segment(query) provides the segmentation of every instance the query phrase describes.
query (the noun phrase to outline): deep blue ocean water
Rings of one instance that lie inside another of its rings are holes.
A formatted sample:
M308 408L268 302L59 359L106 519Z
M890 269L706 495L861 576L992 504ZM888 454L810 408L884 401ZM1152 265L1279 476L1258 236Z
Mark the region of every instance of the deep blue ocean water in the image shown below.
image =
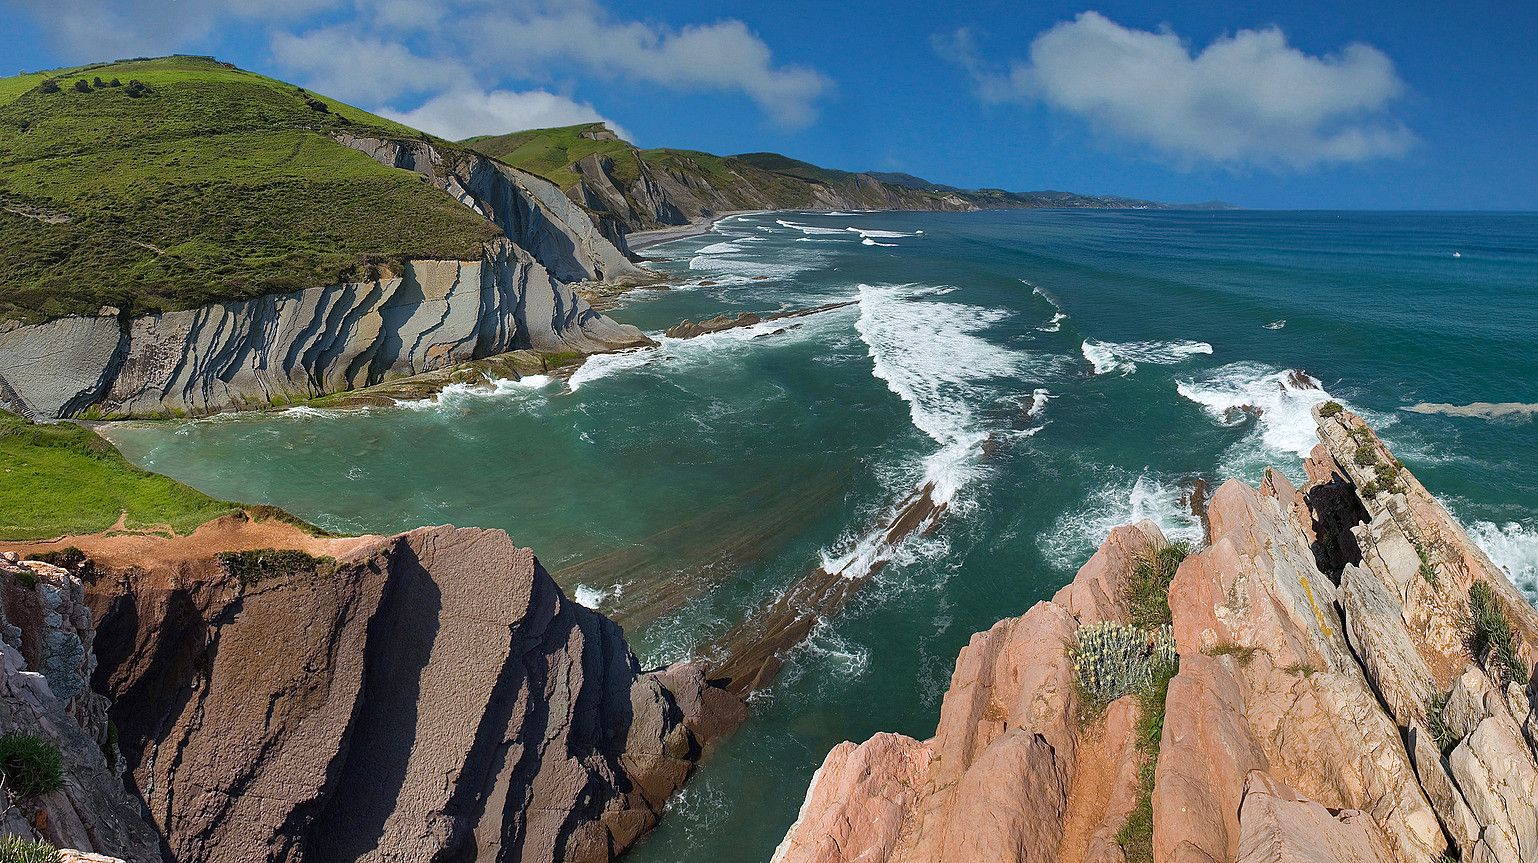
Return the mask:
M277 504L334 530L388 532L433 522L501 527L535 550L570 593L620 619L646 663L682 658L816 565L855 571L880 557L892 560L842 615L822 623L773 687L755 696L750 722L717 750L633 861L764 861L793 820L811 774L832 744L886 730L928 737L957 652L971 634L1046 597L1067 580L1114 524L1149 516L1179 537L1200 535L1182 499L1196 477L1257 479L1267 464L1298 478L1312 440L1311 404L1332 396L1371 419L1407 464L1532 597L1538 593L1538 423L1406 412L1419 403L1538 402L1538 215L1438 213L1019 211L958 214L769 214L729 218L714 233L646 250L679 279L674 290L636 292L613 315L655 333L685 317L785 310L858 299L845 309L592 360L569 382L527 380L447 393L435 403L339 414L311 411L117 427L110 435L133 460L225 498ZM890 550L870 541L897 500L926 483L951 506L938 530ZM1291 386L1294 368L1312 377L1318 389Z

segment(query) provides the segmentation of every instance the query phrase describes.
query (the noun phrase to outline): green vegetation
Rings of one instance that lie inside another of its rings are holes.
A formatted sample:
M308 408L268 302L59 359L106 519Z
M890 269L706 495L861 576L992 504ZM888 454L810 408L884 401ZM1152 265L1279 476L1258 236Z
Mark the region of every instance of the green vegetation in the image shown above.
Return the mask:
M313 556L300 550L267 548L255 550L220 552L217 557L228 573L236 577L243 586L250 587L273 577L300 575L319 575L330 571L335 562L333 558Z
M1168 602L1168 592L1179 565L1191 553L1188 542L1155 545L1141 555L1128 582L1127 595L1130 623L1137 627L1150 628L1172 623Z
M57 747L42 738L20 731L13 731L0 737L0 771L4 777L7 789L22 799L51 793L62 787L63 780L61 755Z
M613 136L602 123L588 123L564 127L518 131L503 135L474 137L461 142L483 153L551 180L564 190L573 188L581 179L570 166L591 155L613 159L613 176L623 188L639 179L638 152L632 145Z
M1426 730L1442 755L1446 756L1460 741L1459 735L1446 724L1445 717L1445 709L1451 693L1443 693L1430 696L1426 705Z
M126 460L111 444L88 429L68 423L39 425L0 411L0 540L20 540L103 531L113 526L123 514L127 530L164 526L183 534L207 521L235 510L235 505L215 500L172 479L140 469Z
M1341 404L1332 400L1324 403L1320 409L1320 417L1329 418L1339 415L1345 410Z
M8 835L0 838L0 863L57 863L59 856L58 851L51 845L45 842L26 839L19 836Z
M1212 646L1203 651L1206 655L1215 657L1228 656L1235 656L1241 666L1246 666L1258 651L1256 647L1242 646L1234 644L1225 643Z
M1438 581L1438 576L1434 565L1427 550L1418 540L1414 544L1419 560L1419 573L1428 584L1436 585Z
M1358 445L1354 455L1354 459L1357 465L1366 467L1380 464L1376 447L1369 443L1364 443Z
M1167 625L1149 629L1107 621L1080 626L1071 652L1078 688L1089 717L1097 716L1111 702L1127 694L1145 692L1162 675L1171 675L1178 662L1172 629Z
M0 316L34 321L72 313L94 313L104 304L132 312L189 308L212 300L246 298L356 279L377 266L398 267L406 258L478 258L481 243L499 234L497 228L411 172L386 167L332 139L337 132L421 139L422 133L316 94L206 58L173 57L120 62L0 80L0 249ZM67 84L49 93L48 80Z
M1118 832L1116 839L1128 863L1153 863L1152 847L1153 825L1152 794L1154 790L1158 757L1166 713L1166 706L1169 684L1175 673L1175 665L1171 664L1156 673L1147 687L1138 693L1139 715L1135 733L1136 746L1143 759L1139 769L1139 795L1137 803Z
M1486 582L1476 581L1471 587L1469 596L1471 616L1469 648L1473 655L1491 671L1496 671L1510 681L1526 686L1529 680L1529 670L1517 650L1511 625L1501 608L1492 588Z

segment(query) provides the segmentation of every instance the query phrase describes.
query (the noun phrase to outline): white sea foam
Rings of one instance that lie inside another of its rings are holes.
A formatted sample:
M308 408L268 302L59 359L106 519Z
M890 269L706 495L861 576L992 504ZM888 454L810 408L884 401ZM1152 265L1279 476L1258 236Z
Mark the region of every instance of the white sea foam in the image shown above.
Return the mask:
M843 235L847 230L840 228L832 228L798 223L785 220L776 220L776 223L783 227L795 230L798 230L807 235Z
M1538 528L1515 522L1498 523L1480 520L1473 523L1468 529L1469 535L1492 560L1505 571L1512 582L1523 591L1530 601L1538 605Z
M865 229L854 227L849 227L844 230L858 234L863 239L879 238L882 239L890 239L919 236L924 231L910 232Z
M696 251L696 255L716 255L742 251L742 247L737 245L737 241L724 241L711 244Z
M299 405L284 409L280 414L291 418L332 418L338 416L338 412L304 405Z
M870 246L889 247L897 247L898 244L891 243L881 243L869 237L866 237L861 240L862 245Z
M1061 322L1069 316L1062 312L1056 312L1048 323L1036 328L1042 332L1058 332L1061 328Z
M1046 388L1038 388L1033 391L1031 407L1027 411L1028 416L1035 418L1040 417L1052 395Z
M1081 346L1082 354L1091 364L1096 375L1115 373L1126 375L1136 371L1138 362L1163 365L1177 364L1193 356L1213 353L1211 344L1189 340L1161 341L1144 341L1117 343L1086 339Z
M1065 569L1077 568L1096 550L1114 527L1147 519L1154 521L1169 541L1201 542L1203 534L1201 523L1182 500L1184 495L1178 485L1162 480L1146 471L1134 477L1118 468L1100 469L1110 475L1110 480L1092 495L1083 509L1059 516L1051 530L1040 539L1041 549L1046 557Z
M584 585L579 584L574 587L573 598L577 603L590 609L598 609L603 600L607 596L607 592Z
M1318 441L1316 427L1311 411L1313 406L1331 398L1315 378L1253 362L1241 362L1222 366L1200 378L1178 382L1177 391L1184 397L1202 406L1215 420L1224 425L1239 425L1253 420L1258 424L1260 438L1266 448L1275 453L1306 457Z

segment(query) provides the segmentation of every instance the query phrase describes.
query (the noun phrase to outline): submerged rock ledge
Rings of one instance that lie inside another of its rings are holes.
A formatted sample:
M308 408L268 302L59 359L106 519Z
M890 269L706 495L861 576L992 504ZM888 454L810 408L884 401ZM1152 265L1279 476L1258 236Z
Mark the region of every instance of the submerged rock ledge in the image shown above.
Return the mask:
M1167 597L1179 665L1162 700L1128 693L1103 705L1088 705L1071 650L1086 625L1128 623L1139 562L1165 541L1152 522L1120 527L1056 597L974 636L959 658L934 736L925 742L890 733L833 748L813 779L799 816L773 857L776 863L878 863L902 861L1085 861L1425 863L1447 859L1500 863L1538 861L1538 722L1531 676L1538 653L1538 615L1444 509L1359 419L1333 405L1317 416L1321 441L1305 464L1309 481L1301 491L1273 470L1257 488L1232 479L1213 494L1207 545L1178 564Z

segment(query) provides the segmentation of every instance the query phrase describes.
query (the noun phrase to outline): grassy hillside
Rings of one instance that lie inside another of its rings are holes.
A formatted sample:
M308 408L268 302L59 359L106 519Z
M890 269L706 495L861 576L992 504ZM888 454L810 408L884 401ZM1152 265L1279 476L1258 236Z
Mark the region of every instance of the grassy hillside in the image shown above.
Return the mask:
M503 135L474 137L461 142L478 151L551 180L564 190L574 187L582 178L570 167L589 155L597 154L614 159L616 177L628 177L631 183L638 177L636 147L611 135L602 124L589 123L572 126L521 131Z
M187 533L206 521L234 510L235 505L221 502L166 477L139 469L127 461L112 445L88 429L69 424L37 425L0 411L0 540L23 540L101 531L113 526L126 511L126 527L133 530L166 524L179 533Z
M206 58L176 57L122 62L0 79L0 313L0 318L39 320L111 305L131 311L169 310L332 283L362 274L370 264L395 264L410 257L478 257L480 244L498 234L496 228L411 172L387 168L329 138L338 131L418 138L422 133L319 95Z

